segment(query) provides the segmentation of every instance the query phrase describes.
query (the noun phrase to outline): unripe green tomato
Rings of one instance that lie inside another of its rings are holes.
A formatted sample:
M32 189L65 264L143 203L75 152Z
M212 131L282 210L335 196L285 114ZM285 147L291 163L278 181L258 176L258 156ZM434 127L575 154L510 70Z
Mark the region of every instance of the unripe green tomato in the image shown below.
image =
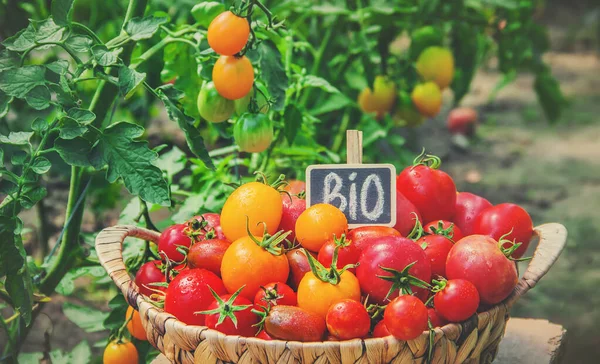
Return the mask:
M393 121L396 126L407 127L416 127L420 125L424 122L425 118L419 113L412 101L410 94L404 91L400 91L398 99L397 104L395 111L392 116Z
M229 119L233 114L235 108L234 106L234 102L223 97L217 92L213 82L207 82L202 87L198 96L197 103L200 116L209 122L218 123Z
M241 99L234 100L235 110L236 115L240 116L245 113L248 109L251 99L255 93L253 88L253 90ZM256 96L256 101L259 112L266 114L269 109L267 100L264 95L260 91Z
M235 142L239 147L241 151L256 153L262 152L268 148L273 138L273 126L269 117L264 114L259 114L245 113L239 118L235 124L233 133Z

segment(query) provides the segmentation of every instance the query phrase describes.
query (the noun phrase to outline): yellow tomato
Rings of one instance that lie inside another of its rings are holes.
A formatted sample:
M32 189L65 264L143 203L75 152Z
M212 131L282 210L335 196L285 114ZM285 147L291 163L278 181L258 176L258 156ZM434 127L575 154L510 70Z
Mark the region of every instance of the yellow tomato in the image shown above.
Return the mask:
M133 343L125 340L119 341L115 340L110 342L105 349L103 356L103 364L138 364L138 353L136 348Z
M347 219L343 212L333 205L321 203L312 206L305 210L298 218L295 225L295 231L298 242L305 248L314 252L318 252L322 245L334 237L340 237L347 231L348 227Z
M350 299L360 301L360 286L357 278L350 271L344 271L341 275L338 283L335 285L329 282L325 282L319 278L312 272L307 272L304 276L299 285L297 294L299 307L313 313L325 318L328 310L331 305L343 299Z
M436 46L432 46L424 50L419 56L416 63L417 72L427 81L433 81L442 89L448 87L452 81L454 74L454 59L450 50L446 48Z
M358 104L363 112L368 113L375 113L379 119L392 110L396 96L396 85L385 76L376 76L372 90L368 87L362 90L358 98Z
M436 116L440 111L442 103L442 95L440 89L436 83L432 82L428 82L415 86L415 87L411 95L412 100L415 106L422 115L430 117Z

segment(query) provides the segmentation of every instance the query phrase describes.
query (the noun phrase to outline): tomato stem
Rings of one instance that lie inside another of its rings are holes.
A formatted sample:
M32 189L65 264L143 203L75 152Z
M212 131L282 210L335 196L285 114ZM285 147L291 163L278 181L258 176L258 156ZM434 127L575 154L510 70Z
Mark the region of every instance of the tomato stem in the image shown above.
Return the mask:
M418 165L423 165L428 167L432 169L438 169L441 165L441 159L438 157L434 155L428 154L425 153L425 149L423 148L422 152L414 159L413 163L413 167L420 166Z
M454 242L453 238L454 236L454 227L455 227L454 223L451 223L448 228L444 229L442 220L439 220L438 223L437 227L430 226L430 231L435 235L440 235L445 237ZM425 233L430 233L426 231L425 231Z
M341 275L348 269L357 267L359 263L355 264L349 264L345 266L340 270L337 269L337 264L340 246L337 246L334 251L333 257L331 265L329 269L326 268L317 260L304 248L302 249L307 257L309 265L314 276L322 281L334 285L338 285L341 279Z
M218 303L218 307L214 309L196 312L193 314L219 314L219 318L215 327L218 326L224 322L226 318L230 318L236 329L237 327L237 318L234 312L246 310L253 305L235 305L234 302L245 286L245 285L237 290L226 302L209 286L208 287L211 293L217 302Z
M414 216L415 224L413 228L407 237L407 238L412 240L415 241L421 238L424 234L424 230L416 212L414 212L410 213Z
M416 261L409 264L401 271L391 268L380 266L378 267L386 272L393 274L390 276L378 275L377 277L393 283L384 300L385 302L395 291L399 290L403 294L407 294L412 295L413 293L411 286L413 286L430 290L432 285L410 274L409 270L418 262Z

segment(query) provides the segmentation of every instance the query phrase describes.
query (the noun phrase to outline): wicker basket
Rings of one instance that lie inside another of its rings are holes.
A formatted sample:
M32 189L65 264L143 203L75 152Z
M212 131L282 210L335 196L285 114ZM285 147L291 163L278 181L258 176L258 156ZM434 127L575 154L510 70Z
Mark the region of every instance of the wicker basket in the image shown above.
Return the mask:
M102 265L123 293L130 305L138 309L150 343L157 348L171 361L177 363L319 363L427 363L429 333L425 332L419 337L410 341L400 341L391 337L310 343L263 340L236 336L228 336L205 327L187 325L148 302L147 297L143 296L127 272L122 259L122 243L128 236L156 242L159 237L158 233L134 226L115 226L103 230L96 239L96 249ZM560 254L566 242L567 232L563 224L549 223L535 228L539 243L531 263L511 295L503 302L463 323L451 324L435 329L432 363L490 363L494 359L505 330L510 308L518 298L534 286L548 271Z

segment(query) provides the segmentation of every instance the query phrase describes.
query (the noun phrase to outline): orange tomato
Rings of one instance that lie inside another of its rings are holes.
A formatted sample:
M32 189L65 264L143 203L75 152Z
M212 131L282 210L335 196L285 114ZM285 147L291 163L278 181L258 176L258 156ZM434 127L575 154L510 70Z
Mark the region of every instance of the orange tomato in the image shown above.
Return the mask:
M434 81L442 90L449 86L452 81L454 74L454 57L449 49L437 46L432 46L424 50L419 56L416 63L417 72L423 77L425 81Z
M412 100L415 106L420 113L425 116L432 117L436 116L440 112L442 103L442 95L440 89L436 83L431 81L415 86L411 95Z
M372 90L368 87L362 90L358 98L358 103L362 111L368 113L375 113L378 118L382 117L391 110L394 104L396 96L396 85L385 76L376 76Z
M216 17L209 25L207 33L208 42L211 48L219 55L231 56L241 51L247 43L250 32L250 27L246 18L240 17L234 14L230 11L225 11Z
M240 296L246 297L252 301L257 292L261 289L260 287L272 282L286 282L289 274L289 264L283 249L278 246L281 237L288 236L281 231L273 236L256 237L252 236L246 236L234 241L226 251L223 257L221 268L221 276L226 289L231 293L235 292L243 286Z
M350 299L360 301L360 286L357 278L350 271L345 271L341 274L338 284L333 284L322 280L311 271L305 274L299 285L297 294L299 307L325 318L328 311L331 305L343 299Z
M221 56L214 65L212 76L213 82L220 95L227 99L234 100L242 98L248 94L252 89L254 81L254 72L253 67L250 61L247 57Z
M346 216L339 209L332 205L321 203L312 206L304 211L298 218L295 227L296 238L303 247L314 252L318 252L323 244L334 237L341 237L348 229L348 224Z
M115 340L110 342L105 349L103 356L103 364L138 364L138 353L136 348L131 342L124 340L119 341Z
M264 233L264 226L261 222L266 224L268 234L273 234L276 232L281 220L283 206L279 191L272 187L263 183L255 182L251 182L238 187L227 199L220 214L220 221L222 230L226 237L230 241L234 241L247 235L248 228L254 236L262 236Z
M130 320L127 324L127 328L131 335L137 339L144 341L148 341L146 334L144 327L143 327L140 315L138 311L134 310L132 306L129 306L126 313L126 320Z

